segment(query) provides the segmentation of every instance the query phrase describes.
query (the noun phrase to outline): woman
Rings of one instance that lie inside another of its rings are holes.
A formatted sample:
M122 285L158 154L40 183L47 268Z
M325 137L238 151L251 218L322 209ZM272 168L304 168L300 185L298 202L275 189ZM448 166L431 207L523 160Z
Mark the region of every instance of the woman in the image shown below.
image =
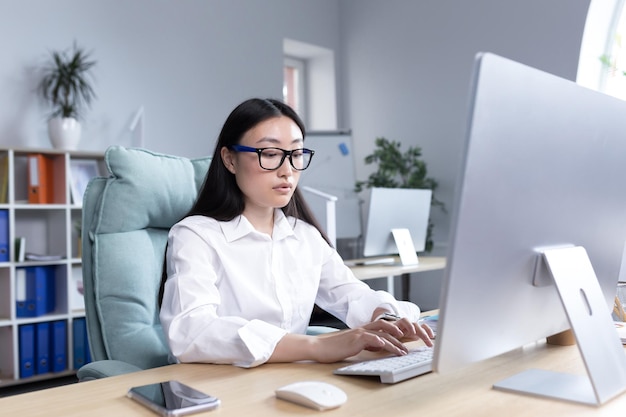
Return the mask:
M307 168L314 152L304 148L305 129L301 120L290 107L276 100L250 99L237 106L228 117L221 131L205 181L194 206L188 215L170 230L166 258L166 273L160 317L172 354L181 362L227 363L250 368L268 362L289 362L303 360L326 362L340 361L363 350L384 350L400 356L408 351L399 339L422 339L431 347L432 330L418 324L419 310L414 304L396 301L389 293L371 290L365 283L356 279L321 233L297 188L301 171ZM314 303L343 320L351 329L316 336L305 335ZM381 319L386 312L402 317L394 321Z

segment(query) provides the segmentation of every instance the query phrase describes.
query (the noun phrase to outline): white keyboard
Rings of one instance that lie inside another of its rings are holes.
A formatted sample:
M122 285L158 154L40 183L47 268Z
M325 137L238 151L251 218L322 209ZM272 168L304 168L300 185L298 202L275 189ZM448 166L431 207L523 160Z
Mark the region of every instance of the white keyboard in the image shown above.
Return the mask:
M403 356L395 356L361 362L348 365L335 370L333 374L344 375L379 376L382 383L395 383L433 371L432 370L433 348L423 347L411 351Z

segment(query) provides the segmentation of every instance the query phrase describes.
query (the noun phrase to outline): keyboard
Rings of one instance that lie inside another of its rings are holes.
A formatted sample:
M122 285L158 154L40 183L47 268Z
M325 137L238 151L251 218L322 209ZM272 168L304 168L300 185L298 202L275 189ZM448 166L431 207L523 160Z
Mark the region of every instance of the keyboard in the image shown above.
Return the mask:
M421 347L411 351L403 356L395 356L361 362L348 365L335 370L333 374L344 375L379 376L381 382L392 384L427 373L432 371L433 348L425 347Z

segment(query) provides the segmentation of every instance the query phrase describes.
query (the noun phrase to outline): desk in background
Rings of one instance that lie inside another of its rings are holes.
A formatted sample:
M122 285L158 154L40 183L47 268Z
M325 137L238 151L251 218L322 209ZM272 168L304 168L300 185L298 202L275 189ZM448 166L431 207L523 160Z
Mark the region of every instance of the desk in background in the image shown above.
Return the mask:
M576 346L554 346L538 343L446 375L432 373L391 385L382 384L371 378L336 376L331 372L341 364L297 363L293 364L266 364L256 368L244 369L229 365L179 364L98 380L69 385L0 399L2 415L13 416L129 416L155 417L155 413L124 396L130 387L172 379L177 379L193 387L219 397L223 403L219 409L199 415L217 417L318 415L322 414L275 398L273 390L288 383L305 380L319 380L331 383L343 389L348 394L348 402L339 408L323 412L324 417L343 416L375 417L388 416L536 416L585 416L592 415L613 416L622 415L626 407L626 393L600 408L497 391L490 387L495 382L530 367L583 374L584 367Z
M349 260L345 262L350 268L358 279L363 280L382 278L387 278L387 287L390 294L394 295L394 276L402 276L402 300L409 300L410 286L410 274L428 271L441 270L445 268L446 262L445 257L437 257L419 256L419 264L406 266L398 265L355 265L353 264L363 260ZM396 260L399 261L399 256Z

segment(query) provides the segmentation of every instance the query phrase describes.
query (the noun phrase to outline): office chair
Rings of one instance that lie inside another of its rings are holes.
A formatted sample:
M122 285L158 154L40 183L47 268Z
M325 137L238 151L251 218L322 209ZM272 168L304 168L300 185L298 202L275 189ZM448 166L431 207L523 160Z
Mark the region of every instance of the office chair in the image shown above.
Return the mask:
M97 177L90 181L84 194L82 217L82 266L86 319L92 362L80 368L77 373L79 380L83 381L132 372L168 364L169 349L159 320L158 298L168 230L187 213L193 204L210 164L210 157L192 159L155 153L145 150L112 146L105 152L105 162L110 173L109 177ZM308 334L318 334L337 330L324 326L309 326Z
M109 177L98 177L91 180L84 194L82 218L82 267L86 318L92 362L80 368L77 373L79 380L83 381L121 374L168 364L168 347L159 321L158 296L167 237L170 227L184 216L192 206L209 166L210 158L190 159L113 145L105 152L105 162L110 173Z

